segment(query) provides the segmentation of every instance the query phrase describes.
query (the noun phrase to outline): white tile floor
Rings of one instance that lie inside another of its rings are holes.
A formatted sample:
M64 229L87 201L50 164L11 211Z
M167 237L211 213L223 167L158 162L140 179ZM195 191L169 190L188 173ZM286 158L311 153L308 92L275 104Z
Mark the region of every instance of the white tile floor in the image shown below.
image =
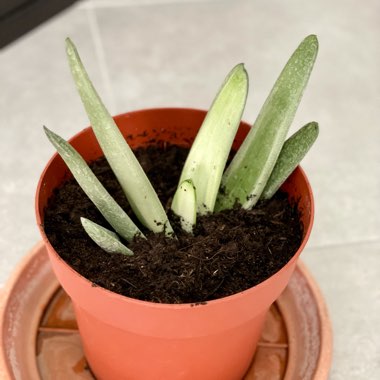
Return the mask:
M42 132L42 125L46 125L67 138L88 124L71 80L65 59L63 41L68 34L75 42L95 83L112 113L155 106L181 106L207 108L225 75L235 63L244 62L251 78L251 88L244 119L252 122L281 68L292 51L304 36L311 33L317 34L320 42L320 51L317 63L294 124L294 129L311 120L319 121L321 130L319 141L303 163L315 192L317 212L314 231L309 245L303 257L319 282L330 308L335 337L334 358L331 380L380 378L380 308L380 126L377 114L380 108L380 2L372 0L360 3L354 0L287 1L193 0L88 0L74 6L0 52L0 169L0 286L4 283L17 262L39 238L34 219L33 200L35 188L40 172L53 151Z

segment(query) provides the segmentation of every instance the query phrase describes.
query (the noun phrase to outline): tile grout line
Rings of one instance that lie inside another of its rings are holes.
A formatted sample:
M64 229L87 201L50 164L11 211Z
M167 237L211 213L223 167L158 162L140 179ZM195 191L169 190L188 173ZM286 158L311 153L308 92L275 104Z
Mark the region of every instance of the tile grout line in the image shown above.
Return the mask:
M304 249L310 250L327 249L333 248L332 249L341 247L350 246L357 246L365 244L374 245L380 245L380 239L378 238L373 238L375 239L367 240L363 240L351 241L339 243L335 243L323 245L318 245L308 246Z
M94 3L92 0L88 0L78 6L83 9L93 8L97 8L101 9L108 8L110 9L115 8L142 7L147 6L174 5L173 4L177 5L190 4L212 4L216 3L225 2L225 0L181 0L183 1L175 0L164 0L157 2L150 0L135 0L126 4L124 1L98 1Z
M87 3L86 10L88 20L90 28L90 32L92 37L95 48L95 52L97 59L101 75L102 80L107 96L107 104L106 106L112 116L115 111L115 99L110 80L108 67L106 62L104 50L97 19L96 14L95 8L92 2Z

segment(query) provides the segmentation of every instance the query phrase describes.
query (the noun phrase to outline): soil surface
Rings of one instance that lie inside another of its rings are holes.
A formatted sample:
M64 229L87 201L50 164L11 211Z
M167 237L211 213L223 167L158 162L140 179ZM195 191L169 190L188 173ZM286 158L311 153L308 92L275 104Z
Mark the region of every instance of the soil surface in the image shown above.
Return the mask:
M80 223L80 217L84 216L108 228L112 229L73 179L67 181L57 190L50 200L45 216L44 227L50 241L61 257L77 271L95 284L117 293L142 300L164 303L202 303L247 289L265 280L286 264L298 249L302 238L302 226L300 222L296 204L290 204L286 194L279 192L269 201L261 202L249 211L240 208L198 218L194 235L187 234L178 227L178 220L169 213L178 240L165 238L164 234L153 234L146 231L136 220L121 189L105 159L99 159L91 164L92 169L106 188L117 201L131 216L143 231L147 239L138 238L128 246L135 252L133 257L117 254L107 254L87 236ZM169 209L188 150L174 146L162 144L154 147L140 148L135 152L165 208Z

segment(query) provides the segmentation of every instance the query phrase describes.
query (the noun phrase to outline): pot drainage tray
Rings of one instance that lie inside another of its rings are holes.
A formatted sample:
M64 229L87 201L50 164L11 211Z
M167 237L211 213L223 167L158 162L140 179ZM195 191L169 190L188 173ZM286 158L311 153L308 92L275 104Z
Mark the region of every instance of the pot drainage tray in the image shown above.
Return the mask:
M0 294L0 378L6 380L10 379L25 380L41 380L54 379L65 380L94 379L87 365L83 352L75 318L70 299L60 287L53 273L43 244L39 243L30 252L16 270L5 288ZM244 380L267 380L274 379L297 380L326 380L331 363L332 345L331 327L324 301L316 284L303 264L299 263L287 288L271 308L254 358Z

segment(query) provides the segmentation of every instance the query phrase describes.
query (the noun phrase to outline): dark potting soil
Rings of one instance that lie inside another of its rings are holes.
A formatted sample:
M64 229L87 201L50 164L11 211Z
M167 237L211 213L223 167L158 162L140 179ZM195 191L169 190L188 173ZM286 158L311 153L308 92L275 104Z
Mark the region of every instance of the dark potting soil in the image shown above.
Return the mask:
M91 164L92 169L109 192L142 229L147 239L137 238L128 246L134 251L134 257L107 253L100 248L87 236L80 223L81 215L112 229L73 179L68 180L55 193L50 200L45 215L44 228L50 241L61 257L77 271L96 285L101 286L117 293L142 300L165 303L199 303L233 294L251 287L268 278L287 263L299 247L302 237L302 226L300 222L296 204L290 204L285 193L278 192L271 200L257 204L251 211L239 208L197 218L196 228L193 236L182 231L178 226L178 221L171 215L172 224L178 239L168 239L162 234L152 234L143 229L132 213L127 201L106 160L102 158ZM156 147L140 148L135 152L164 206L168 212L188 150L174 146L162 144Z

